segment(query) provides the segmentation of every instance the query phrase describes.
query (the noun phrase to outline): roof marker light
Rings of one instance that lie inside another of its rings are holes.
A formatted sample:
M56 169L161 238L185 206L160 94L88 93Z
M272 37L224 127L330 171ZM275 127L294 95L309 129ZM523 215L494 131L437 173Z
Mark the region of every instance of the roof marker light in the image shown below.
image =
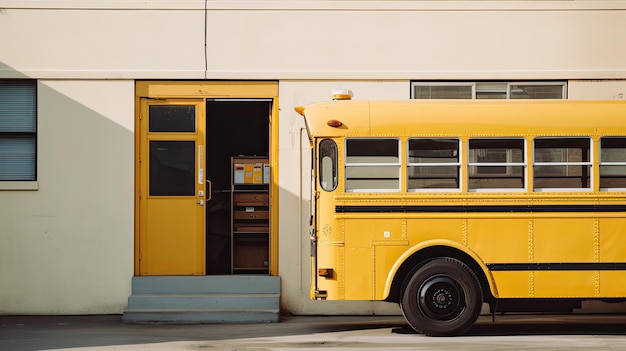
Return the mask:
M351 91L347 89L333 89L332 94L332 100L351 100L353 95L352 91Z

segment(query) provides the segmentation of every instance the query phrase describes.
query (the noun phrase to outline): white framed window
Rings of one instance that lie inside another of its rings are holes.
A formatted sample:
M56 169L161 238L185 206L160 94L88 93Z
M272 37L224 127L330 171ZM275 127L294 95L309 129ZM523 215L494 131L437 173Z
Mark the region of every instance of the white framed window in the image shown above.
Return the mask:
M398 139L386 138L352 138L346 139L345 176L345 192L396 192L400 191L400 144Z
M14 184L21 182L33 182L37 180L36 164L37 124L36 118L37 112L37 104L36 99L37 93L36 80L0 80L0 189L19 189L23 187ZM23 188L33 188L27 186Z
M458 139L446 138L410 138L407 143L407 189L409 192L430 191L434 191L438 190L445 191L460 191L460 170L461 166L460 157L460 143Z
M511 82L504 81L458 82L420 82L416 81L411 83L411 95L412 99L567 99L567 83L563 81Z
M600 154L599 167L600 179L599 181L600 191L626 191L626 138L622 137L604 137L600 139Z
M468 187L469 191L495 191L500 190L513 191L517 190L523 192L526 188L526 181L525 177L526 171L526 151L525 140L521 138L509 139L494 139L482 138L480 139L470 139L468 144L469 148L468 153Z
M591 139L583 137L579 138L564 137L560 138L538 138L534 140L533 155L533 179L534 191L590 191L592 187L591 181L592 171L592 160L591 162L592 148Z

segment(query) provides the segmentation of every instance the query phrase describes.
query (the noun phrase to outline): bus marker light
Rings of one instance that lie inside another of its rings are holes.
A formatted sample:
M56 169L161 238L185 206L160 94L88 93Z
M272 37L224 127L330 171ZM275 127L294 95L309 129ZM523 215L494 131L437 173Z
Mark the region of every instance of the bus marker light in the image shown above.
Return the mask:
M339 127L343 125L344 124L340 121L336 120L329 120L328 122L327 120L327 125L333 127Z
M333 269L331 268L321 268L319 269L318 270L318 274L319 276L327 278L331 278L333 275Z

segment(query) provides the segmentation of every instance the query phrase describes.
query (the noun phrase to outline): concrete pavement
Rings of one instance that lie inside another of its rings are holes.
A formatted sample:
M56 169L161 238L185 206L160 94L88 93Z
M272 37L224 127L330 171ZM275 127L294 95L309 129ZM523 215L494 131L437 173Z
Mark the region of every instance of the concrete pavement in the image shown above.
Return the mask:
M480 316L478 323L464 336L451 338L433 338L414 333L400 316L314 316L284 317L281 323L254 324L176 325L145 325L123 324L119 315L95 316L0 316L0 351L62 350L67 351L140 351L209 350L214 351L317 350L321 348L333 350L379 350L392 347L393 351L414 350L564 350L626 350L626 314L614 315L576 315L554 316L518 315L497 316L495 325L489 316Z

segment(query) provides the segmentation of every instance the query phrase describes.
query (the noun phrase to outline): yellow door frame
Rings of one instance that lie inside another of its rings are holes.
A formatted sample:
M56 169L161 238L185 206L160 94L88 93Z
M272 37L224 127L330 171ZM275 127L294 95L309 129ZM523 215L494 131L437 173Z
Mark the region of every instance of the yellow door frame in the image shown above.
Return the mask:
M135 127L135 221L134 249L135 255L135 275L140 275L139 259L140 255L141 228L142 214L140 210L141 183L140 174L139 149L141 138L140 118L141 106L141 98L164 99L201 99L232 98L243 99L247 98L254 99L273 99L272 111L269 117L270 134L269 157L271 174L270 179L270 262L269 271L270 275L278 275L278 161L278 81L137 81L135 89L136 110Z

